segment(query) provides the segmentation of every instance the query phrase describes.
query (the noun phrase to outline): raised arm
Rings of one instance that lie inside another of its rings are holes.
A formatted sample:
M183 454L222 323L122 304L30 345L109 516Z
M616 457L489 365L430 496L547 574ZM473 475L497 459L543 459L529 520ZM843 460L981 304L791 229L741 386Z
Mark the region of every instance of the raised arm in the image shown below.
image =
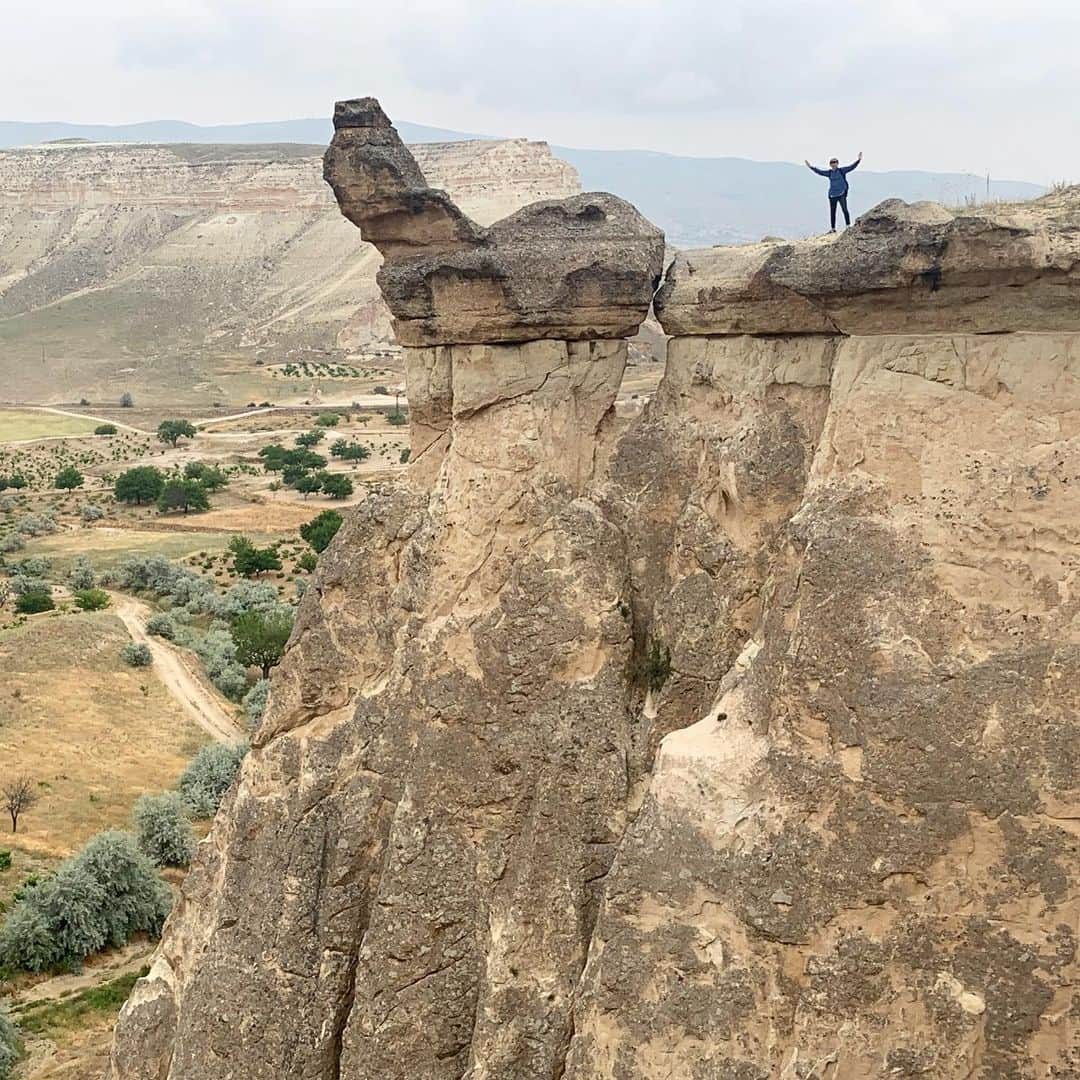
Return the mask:
M804 159L804 162L810 170L821 176L826 177L829 175L828 171L820 169L812 165L809 161Z
M862 158L862 152L860 151L855 161L848 166L840 168L842 173L846 174L856 169Z

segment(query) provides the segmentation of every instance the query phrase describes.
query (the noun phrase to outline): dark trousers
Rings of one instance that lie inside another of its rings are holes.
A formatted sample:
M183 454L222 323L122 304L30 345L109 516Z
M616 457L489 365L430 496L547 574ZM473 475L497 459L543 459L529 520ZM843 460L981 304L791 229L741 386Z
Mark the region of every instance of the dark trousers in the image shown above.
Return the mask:
M850 217L847 205L847 195L836 197L829 196L830 210L830 217L831 227L835 230L836 222L836 212L838 203L842 210L846 225L850 226Z

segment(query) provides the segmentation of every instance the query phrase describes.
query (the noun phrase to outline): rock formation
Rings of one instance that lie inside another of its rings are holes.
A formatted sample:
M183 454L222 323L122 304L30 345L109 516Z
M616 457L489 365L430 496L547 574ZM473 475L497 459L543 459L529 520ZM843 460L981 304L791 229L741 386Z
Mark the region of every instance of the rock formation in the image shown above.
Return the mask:
M152 968L123 1010L113 1051L112 1080L577 1080L1075 1076L1077 1071L1077 712L1080 701L1080 315L1074 266L1032 266L1026 245L1003 246L979 214L944 222L938 293L985 275L978 311L1014 303L1018 281L1033 303L1062 296L1054 332L926 333L914 281L877 277L860 297L853 279L819 277L784 309L770 280L694 266L751 266L761 253L688 254L668 276L661 313L674 337L661 390L643 415L623 427L611 411L633 315L659 255L660 237L626 209L593 195L518 217L527 235L543 219L559 237L583 204L605 211L570 244L516 245L512 219L485 230L419 180L371 100L342 106L344 116L376 118L332 147L327 167L347 212L385 246L395 304L465 262L492 288L489 314L432 303L407 362L418 462L407 485L369 494L323 556L243 774L202 846ZM834 244L787 245L790 265L826 265L843 250L875 250L879 266L925 270L902 208L884 207ZM610 281L616 245L631 259L608 293L585 289L547 316L533 301L578 264L597 229L596 283ZM863 333L796 327L808 297L825 294L866 313ZM1048 237L1076 228L1080 191L1026 208ZM756 333L739 333L716 291L728 289ZM503 341L516 310L532 340ZM947 303L960 321L967 305L958 291ZM702 281L696 310L685 278Z

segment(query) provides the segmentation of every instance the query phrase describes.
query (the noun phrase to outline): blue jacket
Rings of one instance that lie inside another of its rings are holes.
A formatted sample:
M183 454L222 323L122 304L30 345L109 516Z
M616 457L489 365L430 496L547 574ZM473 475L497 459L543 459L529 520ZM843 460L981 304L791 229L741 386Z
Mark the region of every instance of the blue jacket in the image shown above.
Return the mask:
M857 160L849 166L826 170L821 169L811 166L812 171L821 176L830 178L829 197L836 198L847 196L849 187L846 177L847 174L857 168L859 161Z

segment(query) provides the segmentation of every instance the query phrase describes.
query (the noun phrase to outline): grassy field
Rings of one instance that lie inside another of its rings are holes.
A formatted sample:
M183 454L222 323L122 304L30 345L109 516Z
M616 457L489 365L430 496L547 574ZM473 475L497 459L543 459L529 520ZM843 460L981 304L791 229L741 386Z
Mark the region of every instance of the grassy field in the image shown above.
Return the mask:
M60 415L36 410L0 409L0 443L22 440L42 438L80 436L92 434L99 421Z
M219 553L227 549L231 534L226 532L195 530L180 530L174 531L128 528L96 527L62 532L30 540L20 556L41 555L53 561L55 570L66 572L79 555L88 555L97 571L113 568L131 554L158 554L170 559L181 559L200 551Z
M35 616L23 625L0 632L0 670L5 674L0 689L0 768L5 776L31 775L39 800L20 820L18 833L12 836L9 823L0 826L0 845L13 851L15 866L0 876L0 898L21 879L20 869L34 869L41 861L68 857L99 830L126 825L136 797L170 788L205 738L149 670L130 668L120 656L130 638L119 620L107 613Z

